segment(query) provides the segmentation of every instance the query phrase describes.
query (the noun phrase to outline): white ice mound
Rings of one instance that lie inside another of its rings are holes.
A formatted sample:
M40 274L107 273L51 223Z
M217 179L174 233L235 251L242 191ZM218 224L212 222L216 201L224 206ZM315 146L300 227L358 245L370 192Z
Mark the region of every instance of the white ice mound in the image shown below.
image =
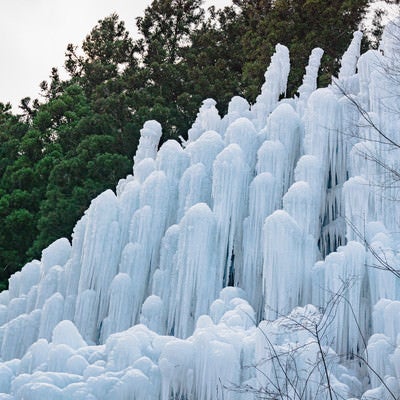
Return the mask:
M75 350L76 350L87 345L80 334L75 325L71 321L65 320L59 323L54 329L52 335L51 342L56 345L60 345L62 344L66 345Z

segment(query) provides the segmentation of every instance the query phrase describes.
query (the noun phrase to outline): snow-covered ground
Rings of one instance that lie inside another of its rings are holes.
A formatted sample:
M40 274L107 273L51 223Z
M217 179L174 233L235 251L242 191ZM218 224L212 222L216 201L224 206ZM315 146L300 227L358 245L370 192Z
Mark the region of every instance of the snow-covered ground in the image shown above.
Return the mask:
M0 400L23 399L83 400L142 399L251 400L261 397L279 399L395 399L400 397L400 309L399 238L400 196L397 180L400 169L400 129L399 31L394 23L388 27L380 50L359 54L361 35L358 31L343 58L340 73L328 88L315 89L322 49L313 51L297 98L278 100L285 91L290 65L288 48L278 44L258 100L251 108L244 98L233 97L227 114L221 119L212 99L205 100L183 146L170 140L157 151L162 128L155 120L144 124L132 174L118 184L115 195L110 189L95 199L75 228L72 244L61 238L43 251L42 261L32 261L10 279L9 291L0 293Z

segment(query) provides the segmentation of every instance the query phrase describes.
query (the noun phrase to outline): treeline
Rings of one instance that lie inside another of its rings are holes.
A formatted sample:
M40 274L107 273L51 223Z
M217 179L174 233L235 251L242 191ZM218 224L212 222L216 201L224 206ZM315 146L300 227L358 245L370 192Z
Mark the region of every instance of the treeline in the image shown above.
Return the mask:
M202 100L211 97L215 99L221 112L225 112L232 95L241 95L253 103L263 82L263 76L277 42L290 48L292 66L287 94L295 95L311 50L318 46L325 50L319 82L325 86L336 71L340 57L348 45L369 4L368 0L234 0L232 6L219 10L212 7L206 12L200 0L154 0L137 21L140 38L133 41L116 13L99 21L79 48L69 44L65 54L65 67L69 76L67 80L61 80L57 69L53 68L49 80L40 84L41 95L39 100L21 99L20 115L14 115L9 104L0 104L0 282L4 287L9 276L31 258L39 257L42 249L60 236L70 237L74 225L94 197L107 188L114 187L118 180L130 172L142 124L149 119L157 119L163 126L163 140L185 136L195 117Z

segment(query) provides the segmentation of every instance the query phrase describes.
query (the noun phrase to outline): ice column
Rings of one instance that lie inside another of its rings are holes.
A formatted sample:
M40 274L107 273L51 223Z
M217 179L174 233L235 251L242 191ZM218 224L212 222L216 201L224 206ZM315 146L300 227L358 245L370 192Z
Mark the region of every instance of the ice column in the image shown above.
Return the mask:
M177 287L178 283L177 277L179 273L177 263L177 255L180 226L178 225L172 225L166 232L161 242L160 259L160 267L155 271L153 279L152 294L158 296L162 301L163 312L162 319L162 323L158 328L157 332L164 334L172 334L174 329L174 318L178 304L176 300Z
M202 202L211 206L211 179L203 163L198 163L191 166L185 171L179 184L179 196L177 217L177 221L179 222L188 209L194 205Z
M167 177L169 194L168 197L171 205L168 209L168 212L166 224L167 227L177 222L177 207L172 206L178 204L178 197L179 195L178 190L181 177L188 167L190 162L190 157L175 140L169 140L163 144L158 153L156 160L156 165L157 169L163 171Z
M203 102L193 126L189 129L188 134L188 139L186 143L184 143L186 147L186 145L197 140L203 133L210 130L219 131L221 120L218 111L215 106L216 105L216 101L212 99L207 99L203 101Z
M305 154L318 158L321 168L321 178L316 180L321 184L321 188L316 188L315 196L319 205L315 204L320 213L319 222L321 230L319 248L324 256L344 242L345 229L341 207L343 182L347 179L347 159L344 134L341 130L341 110L337 98L329 88L316 90L310 97L308 107L305 116L305 129L306 133L304 142Z
M284 103L277 106L277 107L270 115L267 121L266 129L269 140L282 142L286 152L287 164L284 168L285 172L283 180L283 192L284 194L293 181L293 174L294 168L300 155L300 144L303 139L304 129L303 125L298 115L290 105Z
M222 287L222 279L216 274L217 266L215 236L216 238L216 221L212 212L206 204L199 203L188 210L180 224L178 244L176 256L176 264L177 276L170 277L177 280L172 286L177 290L172 294L176 302L174 318L174 334L179 337L188 337L193 331L195 322L200 315L207 312L212 301L216 298L219 291ZM173 325L169 321L168 326Z
M138 165L140 162L146 158L156 158L158 144L162 134L162 129L160 124L156 120L146 121L140 132L141 134L138 147L134 159L134 165Z
M120 237L120 230L118 222L118 217L119 209L117 199L112 190L105 191L93 201L88 211L84 240L82 248L81 267L81 274L78 289L77 310L75 316L75 320L78 328L86 333L84 337L86 341L96 342L98 338L100 324L107 314L109 298L109 288L112 280L117 272L121 252ZM85 315L80 313L78 309L82 310L89 306L84 304L88 300L91 308L89 314L94 318L89 318Z
M254 123L257 130L262 129L265 125L268 116L277 105L280 95L286 92L287 81L290 69L289 50L285 46L278 44L276 46L274 55L272 56L270 65L265 74L265 81L261 89L261 93L257 98L255 105L252 108L252 112L254 116Z
M226 129L230 125L235 121L240 118L246 118L251 119L250 106L246 99L239 96L234 96L231 100L228 105L228 113L222 118L221 122L221 126L220 130L222 134L225 134Z
M256 312L257 318L259 321L263 312L264 305L262 287L263 251L263 238L262 231L265 218L278 208L281 200L276 194L280 192L277 187L276 180L271 173L265 172L256 176L251 183L249 191L249 216L245 219L243 227L243 270L236 274L235 279L237 285L245 290L249 297L249 301Z
M217 157L214 163L213 172L212 194L214 205L213 210L217 219L218 229L218 250L217 254L218 264L218 268L216 276L218 282L224 281L224 285L233 284L233 280L236 269L240 270L241 266L236 264L236 259L242 260L241 252L242 248L242 224L247 212L248 192L248 186L250 182L250 170L245 160L243 152L239 145L233 143L226 147Z
M249 167L253 172L256 162L256 155L258 148L258 142L257 133L253 124L249 119L245 118L239 118L232 123L227 129L225 136L225 141L227 145L234 143L238 144L242 150L246 162Z
M340 93L344 93L347 95L353 94L357 94L359 90L358 79L356 75L356 69L358 60L360 56L360 52L361 42L363 35L359 30L353 33L353 38L348 48L341 58L341 67L339 71L338 78L333 77L332 82L335 89Z
M290 312L295 307L299 305L304 305L311 301L310 293L310 280L311 266L308 251L307 238L299 227L295 220L283 210L278 210L266 219L264 224L263 287L265 306L265 318L268 320L275 319Z
M102 325L101 342L105 342L105 340L110 334L128 329L131 325L133 302L134 304L134 287L131 279L129 275L125 273L120 273L115 276L111 284L109 292L110 299L108 315L103 321Z
M207 173L211 178L212 174L213 164L217 155L222 151L225 146L224 142L219 134L215 131L207 131L202 134L200 138L194 142L190 143L186 148L185 151L190 155L191 165L201 163L205 166Z
M322 288L319 301L315 298L315 302L326 310L326 336L333 341L333 349L339 354L346 354L349 358L354 354L362 354L366 345L364 341L369 337L371 324L371 309L369 280L366 265L366 254L363 246L353 240L343 247L339 247L337 251L329 254L323 262L317 263L313 271L314 287L317 291L316 285Z
M298 100L296 104L296 111L303 117L305 109L306 108L308 99L313 91L315 91L317 87L317 83L318 73L320 67L321 59L323 55L324 51L320 48L316 48L312 50L309 59L308 64L306 67L306 72L303 77L302 85L298 89L299 96Z
M123 250L119 270L129 275L132 281L134 287L133 292L134 298L132 312L132 323L138 322L140 308L146 296L150 294L152 278L154 271L159 267L160 247L161 240L167 228L169 207L169 183L164 171L154 171L141 186L139 204L140 208L134 213L130 227L129 234L129 241Z

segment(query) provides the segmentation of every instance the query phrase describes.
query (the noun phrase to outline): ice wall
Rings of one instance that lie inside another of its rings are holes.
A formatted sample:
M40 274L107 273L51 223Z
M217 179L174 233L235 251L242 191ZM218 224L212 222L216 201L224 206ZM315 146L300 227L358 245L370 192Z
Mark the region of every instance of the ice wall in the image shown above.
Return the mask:
M370 51L360 56L361 33L357 32L341 61L340 73L327 88L318 89L316 84L322 49L312 51L298 98L278 100L285 91L290 67L288 48L278 44L255 105L236 95L230 102L227 115L219 116L214 99L205 99L183 145L169 140L158 149L162 128L156 120L144 123L132 174L120 181L115 193L109 189L96 198L74 229L72 244L65 238L57 241L43 251L41 261L34 260L10 278L9 290L0 293L0 399L141 399L252 400L259 397L316 399L337 398L379 399L400 397L400 335L399 204L398 180L400 131L399 106L400 82L394 79L397 58L396 25L390 25L379 51Z

